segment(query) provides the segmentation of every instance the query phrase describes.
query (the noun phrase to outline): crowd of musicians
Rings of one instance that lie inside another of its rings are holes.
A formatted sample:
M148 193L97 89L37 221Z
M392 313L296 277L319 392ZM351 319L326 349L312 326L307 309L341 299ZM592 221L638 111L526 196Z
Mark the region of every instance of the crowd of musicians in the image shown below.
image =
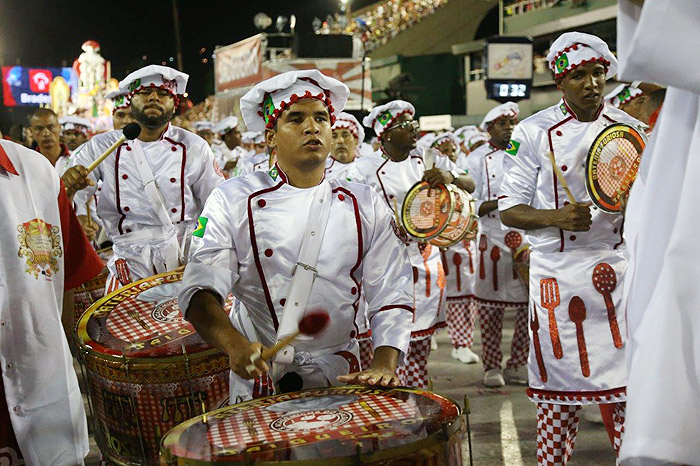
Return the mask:
M413 104L399 99L375 107L361 122L343 110L350 92L345 84L316 70L286 72L256 85L239 101L243 122L231 115L217 122L197 121L193 133L170 123L189 76L166 66L149 65L124 77L114 95L114 131L90 136L88 120L58 117L48 108L35 111L29 121L37 150L0 140L0 206L3 216L0 342L0 452L14 464L80 464L89 451L86 418L69 347L75 322L61 315L69 314L70 292L108 268L106 294L151 275L185 268L177 298L182 313L202 338L230 357L232 403L273 394L341 384L427 388L432 335L446 326L453 344L452 357L464 364L484 362L483 385L497 388L508 383L528 384L528 396L537 406L537 454L539 464L565 464L573 451L582 406L598 405L615 452L619 451L624 428L627 374L623 290L627 260L621 215L611 215L589 205L582 162L595 135L615 121L652 131L661 106L657 88L625 85L606 95L604 82L617 74L617 60L603 40L589 34L563 33L552 45L547 59L563 98L556 104L520 121L519 105L509 101L490 110L480 125L421 135ZM479 220L478 232L445 250L408 236L398 214L408 190L422 180L436 188L445 184L471 194ZM267 362L260 354L296 329L306 310L327 310L330 324L319 336L301 337ZM122 143L91 172L87 168L122 137L122 128L132 121L140 125L139 137ZM515 324L510 353L504 364L501 344L505 312L513 313ZM482 354L472 352L476 316L480 322ZM570 203L554 171L560 170L578 203ZM105 265L94 251L108 243L114 253ZM529 278L518 271L518 256L529 254ZM223 307L230 293L235 299L230 314ZM364 142L368 129L376 136Z

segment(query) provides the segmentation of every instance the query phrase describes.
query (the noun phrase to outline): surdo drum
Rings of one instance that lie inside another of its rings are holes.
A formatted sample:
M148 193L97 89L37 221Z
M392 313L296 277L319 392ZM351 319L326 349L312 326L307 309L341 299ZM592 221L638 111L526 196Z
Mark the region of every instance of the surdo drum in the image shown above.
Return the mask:
M428 391L409 389L375 389L370 387L342 386L276 395L229 406L190 420L174 428L162 439L161 460L167 465L240 464L308 464L339 465L369 464L378 465L461 465L462 416L460 407L451 400Z
M105 295L105 287L109 272L106 266L99 275L74 290L74 322L77 322L85 311L94 303ZM105 264L109 261L113 254L111 247L96 251L99 256Z
M110 294L94 304L84 313L77 326L77 339L80 351L80 359L87 376L90 405L96 429L96 442L108 461L118 464L158 464L160 439L168 430L192 417L227 404L229 392L229 369L227 357L201 339L189 322L184 320L175 298L182 273L173 272L158 275L135 282Z
M457 243L470 234L474 234L478 226L474 200L469 194L461 189L451 185L439 185L433 188L426 182L419 182L409 190L404 200L401 210L401 222L404 228L409 235L419 240L428 242L433 245L442 248L447 248Z

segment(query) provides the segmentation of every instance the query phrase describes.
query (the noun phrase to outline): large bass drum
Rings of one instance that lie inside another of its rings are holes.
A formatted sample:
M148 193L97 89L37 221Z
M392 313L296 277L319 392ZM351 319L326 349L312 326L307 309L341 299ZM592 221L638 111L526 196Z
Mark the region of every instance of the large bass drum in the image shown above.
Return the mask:
M402 206L400 219L403 227L409 235L419 240L428 242L440 248L447 248L459 242L468 235L473 235L478 227L475 202L469 194L461 189L451 185L440 185L431 188L428 182L422 181L414 185L407 193Z
M161 458L167 465L212 464L259 464L348 465L361 464L384 465L462 465L461 444L463 425L460 407L449 399L427 391L410 389L376 389L369 387L343 386L277 395L229 406L185 422L167 433L162 442Z
M77 326L77 339L80 351L80 360L87 377L90 406L95 423L97 444L108 461L119 465L144 464L157 464L161 437L173 427L192 417L227 404L229 391L229 370L227 357L201 339L189 322L183 319L175 297L182 272L172 272L158 275L135 282L108 295L93 305L84 313Z

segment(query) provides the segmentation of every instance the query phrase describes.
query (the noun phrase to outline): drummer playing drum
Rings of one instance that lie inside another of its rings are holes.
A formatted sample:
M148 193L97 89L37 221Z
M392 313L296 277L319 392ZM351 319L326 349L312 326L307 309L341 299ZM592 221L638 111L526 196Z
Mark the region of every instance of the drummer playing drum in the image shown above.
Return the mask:
M349 383L394 387L400 384L394 372L408 349L413 317L412 275L406 251L397 235L399 230L388 207L370 187L324 177L325 162L330 150L334 117L343 109L349 93L348 86L313 69L284 73L258 84L241 99L242 112L248 129L265 131L266 143L277 151L277 163L269 170L227 180L213 191L205 206L195 232L179 298L180 307L202 337L228 354L231 366L231 402L272 394L272 381L281 392ZM293 305L308 298L307 311L324 310L330 314L330 324L320 335L295 341L292 349L269 365L258 356L263 345L268 348L289 331L290 315L294 328L302 313ZM360 372L355 315L362 292L366 298L375 351L371 368ZM292 280L303 282L311 271L313 287L306 293L299 293ZM229 317L223 309L223 301L231 291L238 300ZM302 263L301 256L315 247L319 257ZM302 298L286 301L292 291Z

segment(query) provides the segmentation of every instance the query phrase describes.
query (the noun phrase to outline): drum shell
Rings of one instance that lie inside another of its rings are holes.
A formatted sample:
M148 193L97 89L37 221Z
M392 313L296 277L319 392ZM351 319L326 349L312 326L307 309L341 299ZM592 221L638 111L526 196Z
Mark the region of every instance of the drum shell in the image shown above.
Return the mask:
M242 417L255 421L237 430L237 437L252 429L262 439L249 446L246 451L230 449L233 443L221 447L225 449L213 450L211 445L195 445L192 441L205 431L209 441L213 441L211 435L221 426L216 423L223 422L236 415L233 410L243 410L245 405L251 405L265 411L266 398L231 406L208 414L206 420L200 416L177 427L163 437L161 449L162 464L176 465L213 464L244 464L327 465L365 464L380 465L462 465L461 441L465 430L461 410L450 400L457 415L427 429L421 414L416 413L417 418L404 418L399 422L388 418L383 422L380 418L352 438L343 438L339 445L337 438L358 427L321 428L311 433L318 439L322 439L320 446L316 446L317 456L294 457L289 451L298 446L310 446L315 440L309 440L309 432L299 433L301 437L269 440L270 431L261 430L267 421L253 412ZM417 432L419 440L402 444L391 444L392 432ZM332 391L373 390L367 387L335 387L330 389L318 389ZM296 397L306 392L297 392L282 396ZM327 439L333 439L327 446L322 443ZM304 416L307 412L297 412L295 416ZM378 448L382 445L390 444L390 448ZM416 390L409 390L415 393L429 393ZM270 424L271 427L286 414ZM379 408L377 412L387 413Z
M451 186L446 186L450 192L453 207L450 216L449 222L441 232L435 237L430 239L429 242L437 247L448 248L462 240L468 235L475 234L478 228L477 216L474 201L468 193L458 188Z

